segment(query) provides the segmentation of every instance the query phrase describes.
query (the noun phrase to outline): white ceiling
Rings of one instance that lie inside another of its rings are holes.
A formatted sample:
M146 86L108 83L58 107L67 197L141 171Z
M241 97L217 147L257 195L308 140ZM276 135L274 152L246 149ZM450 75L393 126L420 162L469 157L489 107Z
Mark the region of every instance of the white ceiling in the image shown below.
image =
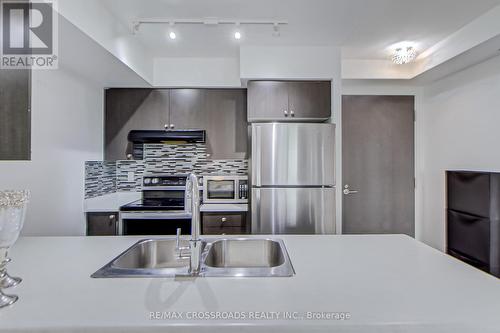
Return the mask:
M167 38L169 25L143 25L136 37L149 49L155 57L216 57L237 56L240 44L249 45L341 45L344 59L384 59L388 57L388 47L396 42L405 41L415 42L420 51L425 50L487 11L500 4L500 0L209 0L103 0L103 2L118 19L124 24L130 25L133 20L140 17L165 18L193 18L214 17L232 19L283 19L289 21L289 25L282 28L280 37L273 37L272 27L254 26L241 26L244 37L239 43L231 37L235 28L230 26L176 25L177 38L174 42Z

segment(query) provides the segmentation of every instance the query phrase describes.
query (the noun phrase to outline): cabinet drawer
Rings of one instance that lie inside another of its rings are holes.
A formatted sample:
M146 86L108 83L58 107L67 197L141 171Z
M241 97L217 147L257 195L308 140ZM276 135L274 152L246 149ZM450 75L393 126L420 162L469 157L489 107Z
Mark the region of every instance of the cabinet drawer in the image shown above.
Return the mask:
M203 234L206 235L220 235L224 234L229 235L238 235L247 234L247 231L245 227L225 227L217 228L219 227L210 228L204 227L203 230Z
M229 213L225 214L219 213L204 213L202 218L203 226L207 228L233 227L240 227L245 226L245 215L247 214L241 213Z
M491 198L490 187L490 175L486 173L466 172L454 172L448 171L447 174L448 209L473 215L484 217L490 217L490 202Z
M486 264L490 264L490 221L487 219L466 214L464 214L448 210L447 236L448 240L448 250L449 250L461 253L466 256Z

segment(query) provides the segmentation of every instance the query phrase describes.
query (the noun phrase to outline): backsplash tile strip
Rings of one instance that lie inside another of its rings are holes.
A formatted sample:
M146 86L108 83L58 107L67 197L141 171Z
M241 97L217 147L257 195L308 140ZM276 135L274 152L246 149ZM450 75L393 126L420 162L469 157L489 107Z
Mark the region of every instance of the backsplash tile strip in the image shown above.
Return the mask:
M112 162L94 161L85 162L85 199L100 196L105 194L112 193L116 192L116 163Z
M93 161L85 163L85 198L93 197L118 191L141 191L143 174L186 174L190 172L194 172L200 175L216 174L239 175L248 175L248 160L209 160L206 144L197 143L195 144L180 144L176 145L162 144L144 144L144 160L126 160L114 162L103 162ZM134 181L129 181L129 172L134 173Z

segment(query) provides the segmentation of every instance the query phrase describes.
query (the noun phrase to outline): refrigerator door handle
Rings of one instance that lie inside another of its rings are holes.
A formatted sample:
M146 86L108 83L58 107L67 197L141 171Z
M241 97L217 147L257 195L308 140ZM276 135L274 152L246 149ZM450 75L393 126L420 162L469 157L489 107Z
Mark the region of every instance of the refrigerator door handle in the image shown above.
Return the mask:
M254 157L255 163L254 169L252 170L255 170L255 182L254 186L261 186L261 171L262 165L261 167L262 151L262 142L261 127L259 126L255 126L255 143L254 148L256 149L252 152Z
M260 218L261 210L261 190L256 188L253 188L252 190L254 194L252 197L251 212L251 224L252 234L258 234L261 228L260 224L261 224Z

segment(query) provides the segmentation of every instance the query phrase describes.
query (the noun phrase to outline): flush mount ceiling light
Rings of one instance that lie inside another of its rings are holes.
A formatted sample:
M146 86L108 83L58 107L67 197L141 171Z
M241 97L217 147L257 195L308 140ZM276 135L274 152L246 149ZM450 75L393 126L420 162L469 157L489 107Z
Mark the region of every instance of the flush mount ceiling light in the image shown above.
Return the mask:
M273 26L273 36L280 36L280 31L279 29L281 25L287 25L289 21L283 20L276 20L240 19L220 19L213 17L207 17L205 18L201 18L185 19L181 18L177 19L173 18L141 18L133 21L131 25L133 35L140 31L140 26L144 24L169 24L172 28L173 24L180 25L184 24L189 25L203 25L207 26L222 25L235 25L238 27L241 25L269 25ZM234 38L238 40L243 36L239 29L234 32ZM175 32L171 30L168 37L172 37L171 34L175 36ZM175 37L170 39L175 39Z
M396 64L400 65L407 64L412 62L416 59L417 55L417 53L416 49L412 46L402 46L396 48L392 57L392 61Z

